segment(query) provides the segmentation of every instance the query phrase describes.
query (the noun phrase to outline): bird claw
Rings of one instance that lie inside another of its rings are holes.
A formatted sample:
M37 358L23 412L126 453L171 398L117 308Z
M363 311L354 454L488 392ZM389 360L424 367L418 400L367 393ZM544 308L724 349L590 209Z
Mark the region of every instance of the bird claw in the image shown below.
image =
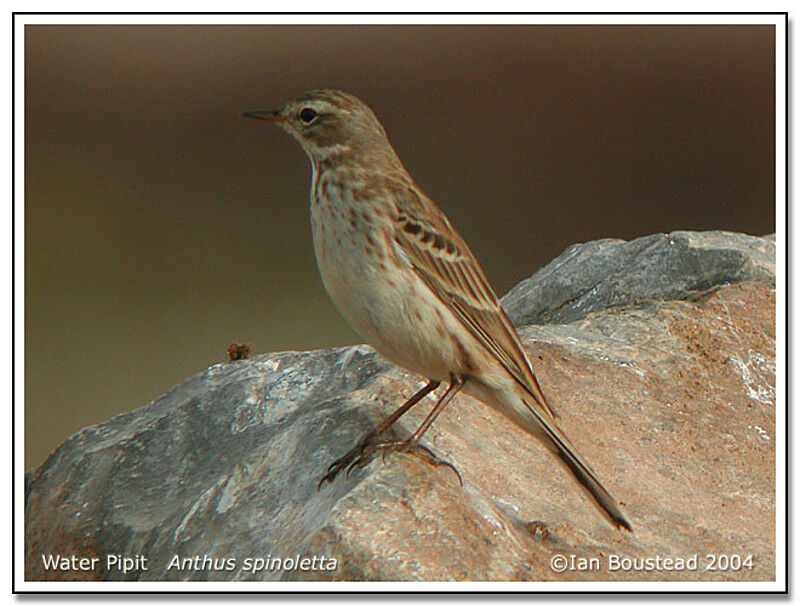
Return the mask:
M374 442L375 434L369 434L366 438L342 457L333 462L328 468L326 475L320 481L317 488L319 490L324 482L332 482L341 471L346 469L346 478L349 479L350 473L355 467L362 468L371 460L372 456L380 450L382 462L386 464L386 454L392 452L405 453L416 457L435 467L448 467L455 473L461 486L463 486L463 480L458 470L453 464L438 457L428 448L413 440L399 441Z
M370 452L368 452L369 447L373 445L376 435L374 432L370 432L365 438L343 456L336 460L328 467L326 475L319 482L317 488L319 490L324 482L333 482L336 477L341 471L346 469L346 476L349 480L350 473L355 465L362 467L366 464L366 460L369 456Z
M418 443L414 443L410 441L396 443L397 447L392 450L399 452L404 452L420 459L435 467L448 467L455 473L461 486L463 486L463 481L459 471L453 464L448 461L441 459L428 448Z

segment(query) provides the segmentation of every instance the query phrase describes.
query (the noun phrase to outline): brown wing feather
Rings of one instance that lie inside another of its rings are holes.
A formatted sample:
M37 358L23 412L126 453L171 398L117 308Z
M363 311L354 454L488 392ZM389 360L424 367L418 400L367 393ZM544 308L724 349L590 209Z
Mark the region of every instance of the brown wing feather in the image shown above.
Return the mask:
M412 191L412 199L425 211L411 215L407 212L398 216L395 241L408 261L427 285L489 352L495 356L511 375L551 416L556 417L545 398L515 331L503 310L481 267L466 244L435 205L419 193Z
M578 454L568 438L558 427L554 420L555 415L547 403L515 331L500 305L480 266L466 244L434 204L414 189L409 189L411 207L416 206L416 213L405 207L403 214L398 210L395 242L400 252L437 297L443 302L486 349L494 355L510 374L532 397L532 403L523 397L523 401L557 449L561 458L614 524L632 532L632 527L615 500L603 486L594 472Z

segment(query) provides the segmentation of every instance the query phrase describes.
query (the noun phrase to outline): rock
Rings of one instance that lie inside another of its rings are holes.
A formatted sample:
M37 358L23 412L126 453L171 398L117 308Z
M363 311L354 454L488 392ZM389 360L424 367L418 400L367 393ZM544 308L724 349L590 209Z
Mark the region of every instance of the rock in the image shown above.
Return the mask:
M424 443L459 469L465 485L448 468L434 468L411 456L392 454L316 490L325 468L425 382L381 360L368 346L269 354L210 367L147 406L78 432L26 477L26 579L191 580L775 580L775 309L774 240L737 234L678 232L626 242L606 240L575 246L510 293L505 302L516 319L537 375L566 432L626 509L636 533L612 529L568 473L540 443L480 402L460 394L425 436ZM97 557L103 562L92 572L44 571L42 554ZM696 554L698 571L613 570L613 563L645 565L643 558L690 558ZM430 396L396 424L395 436L407 436L433 405ZM122 572L102 565L107 554L146 558L146 568ZM252 571L256 559L289 558L284 569ZM315 556L336 569L298 570L299 558ZM550 564L565 555L571 569L557 573ZM714 571L707 556L723 554Z
M514 325L566 323L581 319L592 312L654 300L679 300L718 285L753 280L775 282L775 248L774 235L762 238L721 231L699 232L676 231L669 234L655 234L630 241L607 239L570 246L559 257L511 290L501 301Z

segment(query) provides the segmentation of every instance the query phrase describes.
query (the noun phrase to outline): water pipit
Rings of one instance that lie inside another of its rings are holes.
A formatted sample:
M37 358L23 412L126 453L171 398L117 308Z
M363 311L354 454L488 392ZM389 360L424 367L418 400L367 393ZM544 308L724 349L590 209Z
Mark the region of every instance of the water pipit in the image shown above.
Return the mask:
M388 140L385 130L369 107L349 93L328 89L303 93L278 109L249 111L243 115L277 123L298 141L311 161L313 171L310 198L314 248L323 282L336 307L354 329L383 356L430 382L344 456L333 463L320 483L333 480L340 471L364 464L375 452L397 451L411 453L435 465L449 465L419 443L425 432L460 389L489 405L547 444L564 462L616 527L632 529L623 511L557 424L556 417L546 400L519 339L475 256L444 214L410 177ZM381 440L381 435L408 410L445 380L449 386L419 428L406 441Z

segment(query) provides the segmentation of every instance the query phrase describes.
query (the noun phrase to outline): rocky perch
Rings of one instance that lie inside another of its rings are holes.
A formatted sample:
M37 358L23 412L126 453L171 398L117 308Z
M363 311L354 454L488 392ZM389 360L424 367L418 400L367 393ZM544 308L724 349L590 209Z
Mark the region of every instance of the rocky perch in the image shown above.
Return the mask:
M424 382L382 360L368 346L259 355L252 359L214 365L148 405L75 434L26 477L26 579L187 580L775 580L775 450L775 398L775 239L722 232L673 232L626 241L604 240L573 246L505 296L504 305L519 331L540 381L566 432L626 509L636 533L616 531L601 517L571 476L541 444L482 403L460 394L422 441L460 470L464 486L448 468L434 468L411 456L392 454L316 490L325 469ZM621 556L633 565L645 558L687 558L698 553L698 571L615 571L608 557ZM253 572L255 558L290 558L333 557L337 570L301 570L297 564ZM45 570L43 554L102 558L94 571ZM105 566L106 553L146 558L146 568L127 572ZM431 407L430 396L396 425L397 436L409 435ZM740 555L744 565L708 570L707 554ZM563 573L550 567L556 554L575 557Z

